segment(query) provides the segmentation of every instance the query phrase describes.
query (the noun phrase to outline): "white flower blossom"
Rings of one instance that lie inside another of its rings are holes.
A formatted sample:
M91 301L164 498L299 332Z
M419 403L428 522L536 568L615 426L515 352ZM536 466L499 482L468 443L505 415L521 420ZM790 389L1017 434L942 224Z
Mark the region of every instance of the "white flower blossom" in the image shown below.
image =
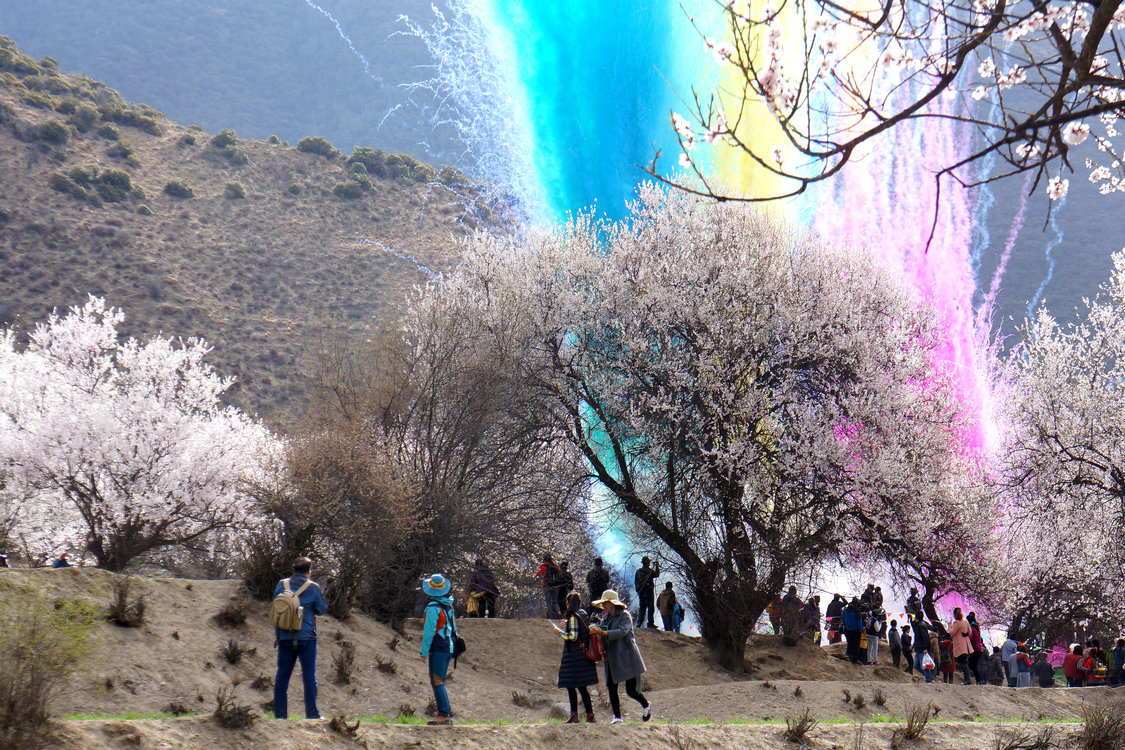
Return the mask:
M1069 187L1069 179L1054 177L1048 181L1047 192L1049 199L1053 201L1061 199L1067 194Z
M1062 137L1064 142L1071 146L1075 146L1079 145L1086 140L1090 133L1090 127L1084 123L1078 122L1073 122L1068 124L1063 128Z

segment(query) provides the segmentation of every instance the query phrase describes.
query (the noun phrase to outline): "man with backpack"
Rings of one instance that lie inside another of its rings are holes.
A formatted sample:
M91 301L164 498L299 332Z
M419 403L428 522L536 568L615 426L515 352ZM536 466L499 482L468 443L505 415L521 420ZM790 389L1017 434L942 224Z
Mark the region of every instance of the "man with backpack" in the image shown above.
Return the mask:
M545 618L554 619L560 617L560 612L558 608L558 590L560 575L560 570L554 562L551 554L547 553L543 557L542 563L537 570L536 576L540 581L543 591L545 610Z
M270 622L275 628L275 638L278 651L278 665L275 679L273 709L276 719L288 719L287 694L289 681L296 663L300 661L301 667L306 719L318 719L316 667L317 637L314 616L326 614L327 605L319 587L310 577L311 559L301 556L293 562L293 575L277 584L270 610Z
M610 580L609 572L603 566L603 561L601 557L594 558L594 567L586 574L586 582L589 596L587 601L595 601L601 598L603 592L608 588Z

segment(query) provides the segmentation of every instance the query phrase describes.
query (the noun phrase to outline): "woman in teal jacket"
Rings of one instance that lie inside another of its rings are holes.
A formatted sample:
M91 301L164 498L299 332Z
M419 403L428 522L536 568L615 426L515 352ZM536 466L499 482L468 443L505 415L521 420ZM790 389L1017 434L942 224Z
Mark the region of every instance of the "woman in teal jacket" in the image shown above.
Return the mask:
M432 725L451 725L452 711L445 683L453 648L453 637L456 632L450 581L440 574L435 574L423 580L421 588L428 597L423 623L423 635L420 651L420 658L428 661L431 686L438 715L428 723Z

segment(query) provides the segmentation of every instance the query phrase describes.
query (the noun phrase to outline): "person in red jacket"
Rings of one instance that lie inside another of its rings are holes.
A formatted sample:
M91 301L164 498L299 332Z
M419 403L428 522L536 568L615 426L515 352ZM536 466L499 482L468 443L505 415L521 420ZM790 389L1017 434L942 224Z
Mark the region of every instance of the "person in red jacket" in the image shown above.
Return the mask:
M1082 660L1083 648L1079 643L1073 646L1072 651L1065 656L1063 664L1063 672L1066 679L1068 687L1082 687L1084 684L1082 668L1081 664Z
M547 553L543 555L543 560L535 575L540 581L542 587L545 607L545 616L549 619L557 619L560 615L558 597L558 592L560 576L560 570L554 562L551 554Z

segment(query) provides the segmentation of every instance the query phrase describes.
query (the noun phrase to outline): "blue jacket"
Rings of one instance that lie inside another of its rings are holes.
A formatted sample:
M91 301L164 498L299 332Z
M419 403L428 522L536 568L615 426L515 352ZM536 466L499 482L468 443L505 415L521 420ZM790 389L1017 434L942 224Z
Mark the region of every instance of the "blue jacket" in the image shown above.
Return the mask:
M452 653L452 637L455 627L455 619L453 615L453 600L451 594L441 597L430 597L424 610L423 635L420 650L420 656L427 657L432 651L439 652Z
M843 629L846 631L855 631L862 630L863 626L863 622L862 618L857 610L849 606L844 610L843 617Z
M314 581L302 594L299 598L304 610L302 626L296 636L296 640L317 640L314 616L326 614L327 605L319 587ZM295 592L302 586L307 579L305 575L295 574L289 578L291 590ZM275 627L275 637L279 640L294 641L294 631L284 631ZM284 591L283 581L279 581L274 592L274 598Z

